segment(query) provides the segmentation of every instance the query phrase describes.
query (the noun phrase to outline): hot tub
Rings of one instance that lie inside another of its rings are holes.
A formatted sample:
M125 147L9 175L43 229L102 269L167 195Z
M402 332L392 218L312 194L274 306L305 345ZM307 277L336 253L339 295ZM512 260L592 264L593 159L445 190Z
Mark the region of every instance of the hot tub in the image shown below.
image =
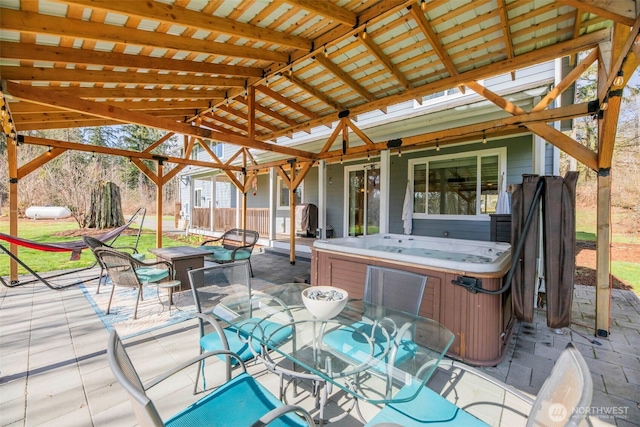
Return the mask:
M312 248L312 284L336 286L345 289L352 298L363 298L367 264L399 269L427 275L428 281L420 309L420 315L437 320L451 330L457 336L449 351L450 356L475 365L491 366L500 363L515 320L511 308L511 296L509 291L496 295L469 292L464 288L453 283L461 279L477 281L483 289L496 290L500 288L511 261L511 245L504 243L390 234L340 238L315 241Z

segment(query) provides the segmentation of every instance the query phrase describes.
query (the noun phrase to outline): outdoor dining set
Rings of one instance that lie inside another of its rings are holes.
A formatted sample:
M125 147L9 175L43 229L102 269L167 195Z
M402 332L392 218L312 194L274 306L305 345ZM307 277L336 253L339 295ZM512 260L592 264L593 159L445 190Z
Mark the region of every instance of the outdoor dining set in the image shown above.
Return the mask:
M199 355L147 382L141 380L117 333L111 332L107 350L110 366L117 380L128 393L140 425L312 426L333 423L340 425L341 420L350 415L366 426L398 426L441 425L486 426L486 422L428 387L430 379L441 366L453 363L445 357L455 338L454 334L441 324L418 314L427 278L418 274L372 266L368 266L364 298L350 298L345 290L299 283L284 283L254 291L251 285L252 271L247 259L205 266L187 271L199 326ZM591 399L591 379L584 360L570 345L562 354L550 376L535 400L462 364L456 366L495 384L524 402L530 409L527 422L543 425L570 425L583 419L570 410L558 424L557 413L548 409L560 397L565 408L588 406ZM193 394L201 394L200 399L169 419L162 418L147 391L185 369L197 371ZM269 373L277 376L279 387L270 391L246 370L249 363L261 364ZM297 404L299 396L306 393L315 402L313 416ZM341 394L345 400L337 414L325 411L335 394ZM372 417L364 417L359 407L364 403L380 408ZM212 381L211 372L223 373L224 381Z

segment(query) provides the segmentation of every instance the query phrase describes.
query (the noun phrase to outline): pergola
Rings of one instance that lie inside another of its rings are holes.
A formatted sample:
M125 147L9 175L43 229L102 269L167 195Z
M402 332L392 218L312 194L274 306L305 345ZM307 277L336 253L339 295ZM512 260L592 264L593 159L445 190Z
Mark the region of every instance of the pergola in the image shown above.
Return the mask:
M158 212L162 212L162 186L189 164L223 170L245 196L244 219L247 193L258 172L274 167L292 193L315 163L365 157L381 151L441 145L526 132L534 133L598 173L596 332L607 337L610 319L610 235L611 165L622 91L636 69L640 55L640 0L297 0L59 0L0 0L0 73L2 81L2 126L8 138L10 234L17 235L17 191L20 179L69 149L129 157L158 187ZM371 141L355 122L358 115L415 99L454 87L476 92L510 115L504 118L417 135L397 141ZM479 84L480 80L517 70L566 56L575 67L529 112ZM20 135L20 131L76 127L120 125L130 123L166 130L168 134L141 153ZM556 101L590 65L598 63L598 95L592 102L562 106ZM593 151L555 128L553 122L589 115L598 120L598 150ZM295 135L323 126L333 128L333 133L318 153L295 148ZM175 133L185 135L182 157L160 156L153 151ZM49 151L23 165L17 165L17 151L22 143L51 147ZM236 155L222 163L204 142L211 140L238 146ZM191 149L198 143L212 156L210 163L191 159ZM254 153L272 152L275 160L258 165ZM150 170L141 160L155 160L156 170ZM162 223L158 214L158 246L161 242ZM291 229L291 253L295 254L295 233ZM169 172L162 171L165 162L176 165ZM12 261L11 278L17 278L17 266ZM578 52L589 52L578 62Z

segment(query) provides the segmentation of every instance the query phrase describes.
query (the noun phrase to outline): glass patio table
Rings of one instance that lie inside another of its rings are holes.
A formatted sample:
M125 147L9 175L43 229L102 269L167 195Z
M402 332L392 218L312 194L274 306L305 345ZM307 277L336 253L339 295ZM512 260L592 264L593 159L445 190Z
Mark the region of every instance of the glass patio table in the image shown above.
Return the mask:
M294 370L286 372L292 375L305 371L340 388L357 399L376 404L405 402L414 399L434 371L454 339L453 333L434 320L367 303L359 299L350 299L340 314L329 320L316 319L308 312L302 301L302 293L309 285L296 283L271 286L259 291L252 291L252 298L222 297L212 314L241 332L249 340L257 340L265 349L276 353L293 362ZM282 337L283 332L289 335L289 339L275 346L270 337Z

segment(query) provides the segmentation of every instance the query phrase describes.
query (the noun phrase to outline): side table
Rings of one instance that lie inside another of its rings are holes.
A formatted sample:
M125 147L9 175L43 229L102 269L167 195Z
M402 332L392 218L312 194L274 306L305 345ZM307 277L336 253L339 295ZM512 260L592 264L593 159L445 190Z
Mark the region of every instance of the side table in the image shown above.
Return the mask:
M160 296L161 289L168 289L168 298L169 314L171 317L171 306L173 303L173 295L174 289L179 288L182 283L178 280L172 280L168 281L155 283L157 287L158 293L158 299L162 305L162 302Z

